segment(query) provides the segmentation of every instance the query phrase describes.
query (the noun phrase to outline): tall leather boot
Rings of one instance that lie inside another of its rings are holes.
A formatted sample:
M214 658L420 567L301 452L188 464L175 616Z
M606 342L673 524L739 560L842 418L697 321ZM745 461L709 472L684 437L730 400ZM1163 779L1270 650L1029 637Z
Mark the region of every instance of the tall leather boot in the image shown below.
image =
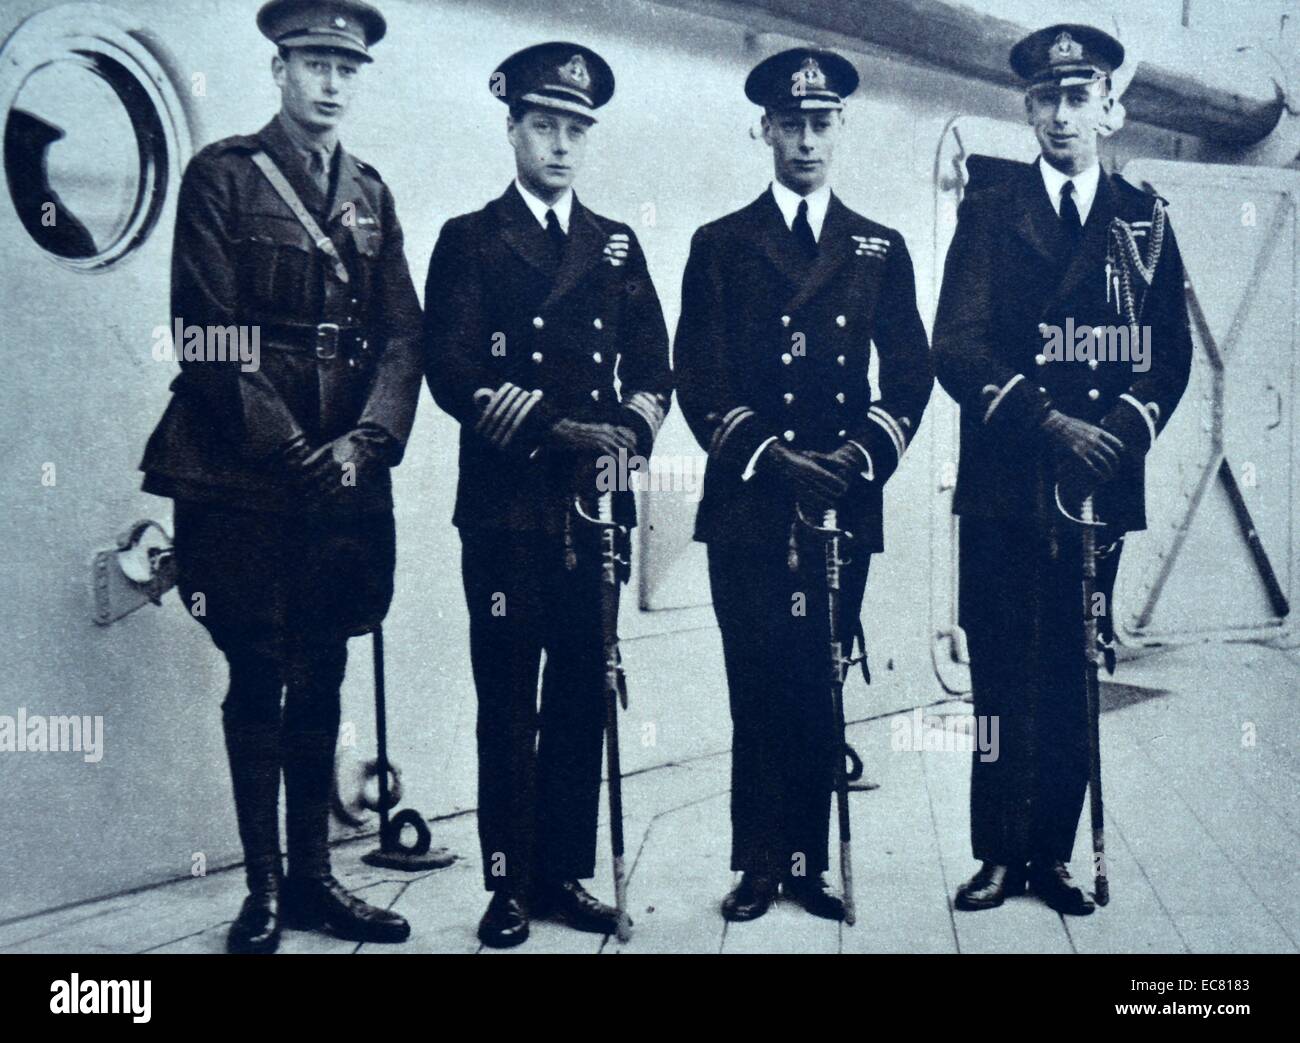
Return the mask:
M278 730L273 723L236 723L226 719L224 727L239 833L244 852L246 877L249 893L228 934L227 949L233 953L272 953L278 946L281 930L279 900L282 869L279 834L280 751Z
M286 781L289 872L284 884L284 915L287 926L305 929L326 928L339 937L368 942L403 942L411 931L406 920L399 915L367 903L349 894L331 874L328 844L329 799L332 789L335 733L286 731L284 736Z
M281 738L286 794L286 826L289 876L297 878L320 878L331 872L328 842L330 805L334 776L334 745L337 733L291 730L287 720Z
M337 649L319 649L305 659L306 666L290 684L286 696L281 741L285 768L289 872L284 888L284 914L287 925L309 929L328 928L337 936L359 941L398 942L409 937L409 926L403 917L351 896L331 874L328 841L329 810L334 778L334 760L339 721L339 695L346 659L346 644Z

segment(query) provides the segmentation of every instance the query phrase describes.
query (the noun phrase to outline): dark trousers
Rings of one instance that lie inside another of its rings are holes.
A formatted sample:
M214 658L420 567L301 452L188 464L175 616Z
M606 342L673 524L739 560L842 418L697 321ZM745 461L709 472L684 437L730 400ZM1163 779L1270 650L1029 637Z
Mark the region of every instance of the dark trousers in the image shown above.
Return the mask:
M317 877L329 873L328 822L340 712L340 690L346 666L346 629L362 622L340 609L347 580L333 580L321 552L318 527L289 516L177 501L174 519L179 589L186 605L227 659L230 682L221 708L238 824L250 886L258 886L280 870L279 791L281 771L284 775L289 873ZM382 555L386 535L391 549L391 517L367 520ZM348 539L362 539L362 529L353 530Z
M562 537L542 533L462 529L462 572L470 619L470 652L477 694L478 819L485 888L525 892L536 882L590 878L594 873L605 714L596 543L585 532L577 540L578 568L566 569ZM543 652L540 710L538 704L538 676Z
M969 646L975 715L998 721L997 759L986 761L978 750L973 754L970 799L972 848L975 859L1001 864L1022 864L1033 859L1069 861L1087 787L1088 760L1081 552L1077 529L1065 528L1054 538L1038 524L963 516L960 523L960 611ZM1110 632L1111 602L1122 542L1098 562L1098 590L1104 594L1106 615L1098 620L1100 630Z
M793 873L817 874L827 871L830 805L835 757L843 757L841 738L831 707L829 634L824 552L819 544L805 547L795 573L788 568L788 546L712 541L707 547L712 598L721 633L733 725L731 808L732 830L731 869L777 876ZM845 550L853 561L843 569L839 621L845 653L859 618L871 554Z

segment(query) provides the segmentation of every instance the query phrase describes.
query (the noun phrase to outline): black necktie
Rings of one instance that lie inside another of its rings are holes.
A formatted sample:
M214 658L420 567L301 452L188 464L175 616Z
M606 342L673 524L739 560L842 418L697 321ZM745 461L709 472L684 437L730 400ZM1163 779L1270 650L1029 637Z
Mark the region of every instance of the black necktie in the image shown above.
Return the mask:
M1074 183L1067 180L1062 187L1061 194L1060 217L1063 229L1072 241L1077 241L1082 231L1082 224L1079 211L1074 200Z
M312 148L308 154L308 172L323 195L329 196L329 174L324 152Z
M562 254L565 246L566 235L561 226L557 215L553 209L548 209L546 213L546 227L550 238L558 254Z
M817 243L812 231L808 218L808 204L806 200L801 200L792 227L794 237L809 258L816 257L818 250Z

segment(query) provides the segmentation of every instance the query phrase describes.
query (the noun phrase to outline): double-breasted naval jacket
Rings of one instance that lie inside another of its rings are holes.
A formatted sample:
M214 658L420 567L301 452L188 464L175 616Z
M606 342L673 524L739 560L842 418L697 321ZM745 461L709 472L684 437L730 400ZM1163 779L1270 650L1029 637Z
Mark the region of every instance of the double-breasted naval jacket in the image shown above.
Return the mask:
M755 202L696 231L683 280L682 310L673 353L680 404L695 437L708 454L704 490L695 528L696 540L786 540L795 506L792 493L757 460L766 445L777 438L794 449L832 451L853 440L868 454L870 479L855 483L841 508L840 524L854 532L862 550L883 550L881 489L898 466L921 421L933 383L926 334L916 306L913 267L902 235L851 210L832 194L813 261L801 253L769 187ZM873 344L878 358L876 382L870 376Z
M672 380L665 320L638 241L628 225L600 216L573 199L566 245L559 257L514 184L482 210L448 220L434 249L428 273L424 335L426 379L437 404L460 422L459 478L453 523L459 527L560 531L572 496L574 459L546 444L549 431L560 418L627 425L637 434L637 455L647 459L671 401ZM635 524L635 508L629 480L619 482L614 515L625 524Z
M1103 171L1079 242L1068 242L1036 165L972 156L967 165L971 176L946 263L933 340L937 378L961 407L961 448L954 511L962 515L1055 522L1060 518L1054 497L1060 467L1038 426L1049 407L1099 425L1117 435L1127 447L1117 474L1096 491L1095 513L1119 532L1145 528L1145 456L1153 441L1169 420L1188 382L1192 352L1181 256L1161 198ZM1113 334L1133 320L1147 345L1145 357L1135 360L1131 341L1126 358ZM1078 350L1080 329L1105 332L1099 349Z

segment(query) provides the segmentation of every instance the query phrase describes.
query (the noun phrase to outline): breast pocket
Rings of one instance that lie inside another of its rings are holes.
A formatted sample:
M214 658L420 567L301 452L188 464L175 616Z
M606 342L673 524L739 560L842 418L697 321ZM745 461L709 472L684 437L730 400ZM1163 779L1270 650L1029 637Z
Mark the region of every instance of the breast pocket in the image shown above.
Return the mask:
M252 299L264 307L282 308L289 302L300 300L307 293L315 246L306 231L294 217L271 214L250 214L247 220L245 237L242 242L244 253L241 264Z

